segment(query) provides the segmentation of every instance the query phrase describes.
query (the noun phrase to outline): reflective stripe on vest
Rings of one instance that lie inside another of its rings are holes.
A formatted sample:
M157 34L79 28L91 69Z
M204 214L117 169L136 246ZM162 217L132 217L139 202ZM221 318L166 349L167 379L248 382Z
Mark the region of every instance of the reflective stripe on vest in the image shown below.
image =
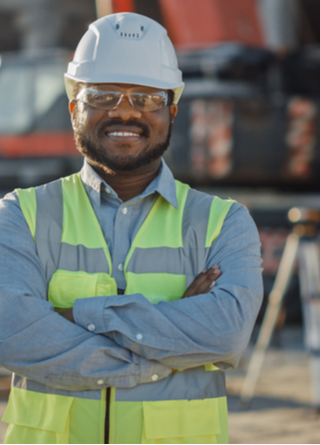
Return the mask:
M57 308L70 308L76 298L113 295L117 293L116 283L112 276L112 262L103 233L80 178L80 173L34 189L18 190L19 202L37 247L37 251L44 268L48 284L48 298ZM140 292L153 303L163 300L169 301L181 298L185 289L204 268L211 245L220 232L226 215L234 201L225 201L193 190L176 180L178 210L159 196L133 241L124 266L124 270L127 283L126 294ZM188 443L186 438L197 437L197 443L212 443L214 435L225 441L226 427L219 428L226 420L226 411L224 375L213 366L208 366L195 369L173 373L166 380L138 386L129 390L112 388L110 414L110 443L153 443L161 437L180 438L180 443ZM82 443L103 442L105 407L105 389L99 401L98 391L91 391L96 394L85 398L83 393L71 393L53 390L35 382L20 378L15 381L17 391L23 391L39 401L39 396L58 397L59 403L72 397L68 420L64 427L69 429L69 443ZM178 416L184 427L167 422L173 416ZM100 423L99 431L93 431L98 419ZM209 410L213 413L207 421ZM162 418L162 428L157 427ZM72 436L78 427L78 435ZM84 404L90 404L89 410ZM40 426L30 425L34 429ZM92 437L86 431L92 431ZM82 415L83 410L88 418Z

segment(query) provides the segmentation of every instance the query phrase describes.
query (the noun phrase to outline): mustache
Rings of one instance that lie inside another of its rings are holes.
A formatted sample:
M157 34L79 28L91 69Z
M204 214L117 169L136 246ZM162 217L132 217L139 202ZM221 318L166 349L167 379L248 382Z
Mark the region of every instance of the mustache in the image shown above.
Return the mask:
M133 126L138 128L142 130L142 136L147 137L149 137L150 133L148 126L140 122L133 119L124 121L120 119L112 119L105 121L100 124L98 128L98 135L101 136L111 127L115 125L118 125L125 128L126 127L131 127Z

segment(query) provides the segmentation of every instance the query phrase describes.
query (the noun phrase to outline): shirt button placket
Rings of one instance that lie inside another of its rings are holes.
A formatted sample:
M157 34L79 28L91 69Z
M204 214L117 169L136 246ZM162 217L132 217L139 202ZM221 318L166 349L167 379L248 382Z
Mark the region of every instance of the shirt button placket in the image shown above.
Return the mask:
M130 224L129 211L128 206L122 203L117 212L117 213L114 225L114 232L113 261L115 266L113 276L116 280L119 287L125 289L126 286L126 282L124 274L124 265L125 261L129 248L129 235Z

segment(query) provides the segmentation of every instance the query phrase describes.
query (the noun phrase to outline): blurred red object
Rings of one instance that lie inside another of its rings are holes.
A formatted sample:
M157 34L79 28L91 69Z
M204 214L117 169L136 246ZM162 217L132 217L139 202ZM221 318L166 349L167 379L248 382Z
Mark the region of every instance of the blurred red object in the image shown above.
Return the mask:
M183 50L195 49L207 47L219 42L224 42L231 41L258 47L264 46L263 36L255 0L203 0L199 1L191 0L152 0L154 8L150 9L150 4L138 3L134 0L112 0L113 13L124 12L136 12L150 16L161 22L167 28L169 36L175 46ZM154 11L160 6L161 13L159 17L154 17L150 12Z
M225 100L203 100L199 99L193 101L191 109L190 129L191 147L191 164L192 172L198 177L222 178L226 176L231 172L232 168L233 132L232 130L233 112L233 105L231 101Z
M282 229L260 228L259 233L261 244L261 250L263 262L262 261L262 266L264 270L264 274L275 275L278 269L285 244L287 237L291 231L288 229Z
M132 0L112 0L113 12L113 13L126 12L135 12L134 1Z
M284 167L284 174L290 176L300 178L306 178L312 173L312 162L316 155L315 149L316 147L316 139L317 117L318 112L316 102L310 99L301 97L292 97L288 105L288 127L286 136L287 148L287 155Z
M44 157L69 156L78 157L79 153L75 145L73 132L69 131L57 131L55 132L32 132L20 135L16 134L8 135L0 135L0 158Z
M179 47L179 49L194 49L206 47L218 42L234 41L253 46L264 46L263 36L255 0L203 0L199 1L191 0L159 0L166 27L173 44Z

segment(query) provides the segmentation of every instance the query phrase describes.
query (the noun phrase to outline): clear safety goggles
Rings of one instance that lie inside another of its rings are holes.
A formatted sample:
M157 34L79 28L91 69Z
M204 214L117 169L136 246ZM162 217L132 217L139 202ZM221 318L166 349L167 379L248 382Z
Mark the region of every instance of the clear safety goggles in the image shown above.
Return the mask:
M127 94L119 91L109 91L101 90L94 86L90 86L86 87L83 87L75 99L86 103L95 108L106 110L111 110L119 105L124 97L127 97L131 105L138 110L143 112L156 111L168 105L168 93L165 91L151 92L153 93L139 92L134 91Z

